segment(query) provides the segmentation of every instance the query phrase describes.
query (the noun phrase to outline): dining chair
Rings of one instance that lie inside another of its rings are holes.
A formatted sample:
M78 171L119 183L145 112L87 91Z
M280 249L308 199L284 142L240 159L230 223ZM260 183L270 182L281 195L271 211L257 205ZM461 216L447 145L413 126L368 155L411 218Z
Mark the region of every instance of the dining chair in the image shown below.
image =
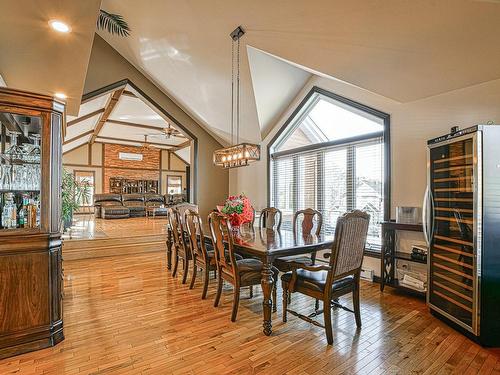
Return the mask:
M185 217L185 213L187 210L191 210L197 213L198 211L198 205L197 205L190 203L182 203L177 205L173 207L176 208L178 210L179 214L180 221L181 221L184 226L185 224L185 220L184 222Z
M262 228L279 230L281 226L282 218L282 212L278 209L273 207L270 207L262 209L259 219L259 228Z
M183 271L182 284L186 283L188 274L189 266L189 262L192 258L191 254L191 250L188 244L184 235L184 228L180 218L179 210L174 207L168 208L168 213L167 215L169 224L171 229L173 240L173 246L175 250L173 267L172 276L176 276L178 267L179 259L180 257L182 259L183 267Z
M325 328L328 345L333 343L331 312L332 307L338 307L354 313L357 327L361 327L359 288L360 274L368 229L370 216L362 211L356 210L340 216L337 222L334 242L330 258L329 265L315 265L307 266L296 264L297 268L282 275L283 297L283 322L287 322L287 313L289 312L293 315L318 326ZM308 317L288 309L288 293L300 293L323 301L323 311L316 311ZM353 310L339 304L338 298L352 292L353 302ZM324 326L311 318L324 312Z
M300 236L307 237L314 233L317 237L320 234L323 222L323 215L317 210L310 208L306 208L306 209L295 212L293 219L293 232L294 236ZM310 256L306 255L301 255L282 257L275 259L274 265L282 272L287 272L292 270L292 263L298 263L306 265L314 265L316 257L316 252L312 252ZM302 218L300 225L300 231L299 228L299 220ZM315 230L313 230L315 226Z
M234 250L232 228L226 216L217 212L213 212L209 214L208 220L215 252L218 279L217 292L214 303L215 308L219 305L224 280L230 283L234 286L233 295L233 302L231 320L232 322L236 321L239 304L240 294L240 287L250 287L261 284L261 273L263 266L262 262L258 259L237 257ZM273 267L273 275L274 281L272 298L274 311L276 311L276 287L278 274L278 270ZM224 239L226 239L227 249L224 243Z
M193 265L191 281L189 287L191 290L194 286L197 274L198 268L201 268L203 272L203 284L202 299L205 299L207 294L209 281L209 275L210 271L216 272L217 265L216 264L215 253L213 249L209 251L206 245L202 222L200 215L192 209L188 209L185 213L184 220L188 237L189 244L191 249Z

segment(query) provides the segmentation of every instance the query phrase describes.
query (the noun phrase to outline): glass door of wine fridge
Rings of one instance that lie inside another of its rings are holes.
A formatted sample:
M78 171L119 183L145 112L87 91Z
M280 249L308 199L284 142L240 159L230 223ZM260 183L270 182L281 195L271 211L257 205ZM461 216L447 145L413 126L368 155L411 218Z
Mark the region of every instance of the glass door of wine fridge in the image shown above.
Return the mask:
M479 250L477 246L478 224L478 207L480 176L478 172L478 132L432 145L429 150L429 175L425 222L425 230L429 245L429 287L428 302L432 308L469 331L477 334L477 255Z

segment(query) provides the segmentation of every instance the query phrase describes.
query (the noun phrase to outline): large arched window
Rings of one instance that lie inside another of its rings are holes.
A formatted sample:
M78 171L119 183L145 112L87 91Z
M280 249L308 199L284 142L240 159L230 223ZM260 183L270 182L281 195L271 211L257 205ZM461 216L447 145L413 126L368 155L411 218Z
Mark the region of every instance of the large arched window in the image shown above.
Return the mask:
M389 195L390 184L389 173L389 115L337 95L315 87L313 88L269 145L269 204L283 211L284 226L290 226L294 211L310 207L318 210L324 214L324 230L333 234L338 216L351 209L362 209L372 214L368 237L368 250L380 252L381 240L381 221L388 219L390 214Z

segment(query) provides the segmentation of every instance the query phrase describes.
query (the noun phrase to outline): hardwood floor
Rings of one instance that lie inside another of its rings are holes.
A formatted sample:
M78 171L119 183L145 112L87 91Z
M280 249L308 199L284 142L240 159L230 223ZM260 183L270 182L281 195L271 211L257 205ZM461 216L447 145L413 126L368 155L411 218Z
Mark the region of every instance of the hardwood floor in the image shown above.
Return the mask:
M480 347L430 315L423 301L388 291L381 294L376 284L363 283L361 293L363 328L357 332L352 313L334 309L334 346L327 346L323 330L291 316L286 324L281 323L281 302L279 297L278 314L273 314L274 332L270 338L261 333L261 290L256 287L254 299L248 299L248 290L243 290L237 323L230 323L231 303L230 285L225 286L221 307L213 308L215 282L211 281L207 300L201 300L201 277L192 291L180 283L180 277L173 279L167 270L164 252L145 254L65 262L64 324L66 340L56 347L0 361L0 374L186 374L237 374L255 373L278 374L434 374L500 374L500 363L494 352ZM313 310L314 301L294 294L291 308L305 312ZM349 298L342 298L341 303L350 304Z

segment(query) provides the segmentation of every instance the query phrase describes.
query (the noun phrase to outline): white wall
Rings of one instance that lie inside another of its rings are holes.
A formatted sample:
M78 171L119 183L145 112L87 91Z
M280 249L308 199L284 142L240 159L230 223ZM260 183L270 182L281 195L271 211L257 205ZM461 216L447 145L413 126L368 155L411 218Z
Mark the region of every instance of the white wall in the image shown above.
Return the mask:
M416 101L407 103L401 103L342 82L321 77L313 76L283 114L270 133L261 144L261 160L248 167L231 170L229 191L232 195L243 191L251 200L257 209L267 206L267 146L269 142L300 102L313 86L317 86L367 105L391 115L392 193L391 192L392 215L394 218L395 206L421 206L426 183L426 140L448 133L451 126L457 125L463 128L489 121L500 123L500 79ZM379 261L375 259L369 259L364 264L378 271Z

